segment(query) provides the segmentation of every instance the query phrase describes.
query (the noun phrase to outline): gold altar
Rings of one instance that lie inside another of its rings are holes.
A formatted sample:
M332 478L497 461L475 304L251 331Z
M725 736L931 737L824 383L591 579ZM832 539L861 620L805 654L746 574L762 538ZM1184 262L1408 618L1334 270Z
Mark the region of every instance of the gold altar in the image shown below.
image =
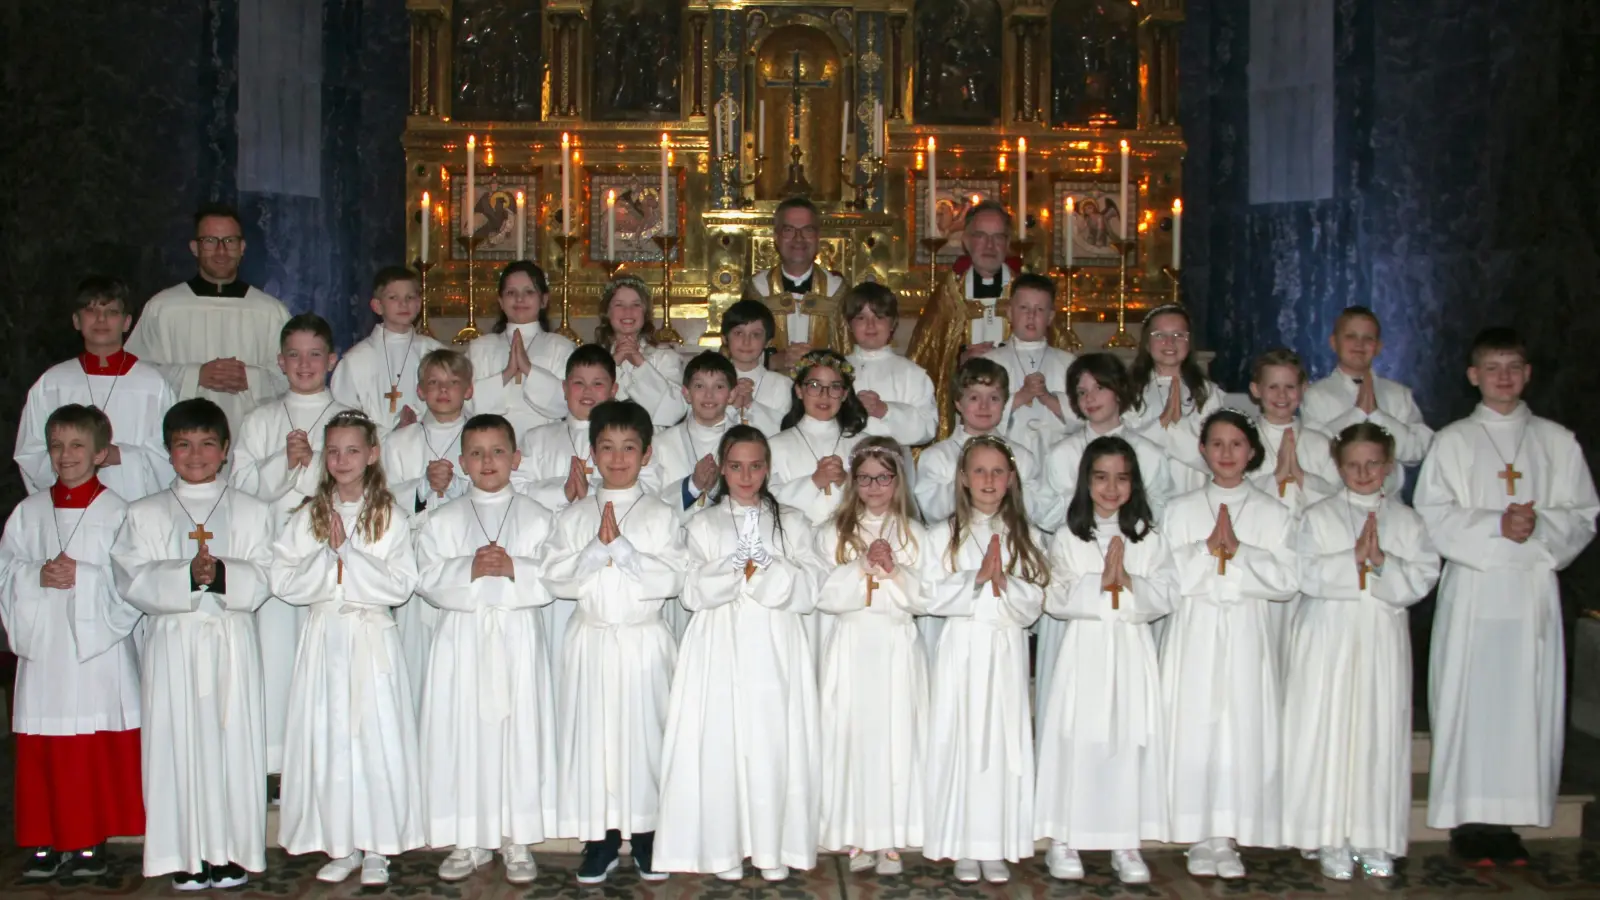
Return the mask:
M412 21L411 98L404 143L407 158L408 258L428 264L427 307L431 316L464 316L470 291L478 317L493 317L495 275L512 258L532 258L550 274L553 322L565 296L571 317L593 317L600 289L617 268L663 283L661 235L669 235L673 318L715 318L738 297L745 274L775 263L771 211L791 191L803 190L823 209L821 261L852 281L874 279L896 290L911 315L929 294L931 271L943 272L957 258L963 210L976 198L999 199L1016 217L1014 253L1028 270L1067 276L1067 200L1072 199L1073 309L1082 318L1114 317L1120 276L1115 237L1124 220L1134 247L1128 259L1126 303L1134 311L1174 297L1173 201L1181 196L1182 133L1177 124L1177 36L1184 0L721 0L406 0ZM562 136L569 139L570 239L564 239ZM928 213L926 141L937 138L937 190ZM1129 143L1127 209L1119 196L1122 141ZM931 228L948 237L931 270L926 240ZM472 196L466 196L468 137L474 138Z

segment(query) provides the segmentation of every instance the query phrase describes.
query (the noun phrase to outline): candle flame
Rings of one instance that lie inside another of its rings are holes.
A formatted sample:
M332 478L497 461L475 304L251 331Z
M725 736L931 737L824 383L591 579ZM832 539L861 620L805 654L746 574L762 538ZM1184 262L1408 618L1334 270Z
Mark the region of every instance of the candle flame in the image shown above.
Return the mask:
M1130 146L1128 141L1125 139L1120 141L1120 146L1121 152L1125 154L1129 152L1129 148Z
M476 140L475 135L469 135L467 141L467 146L470 151L475 149L476 145Z
M486 165L492 167L494 164L494 151L492 145L486 145L485 152L485 159Z
M1027 142L1025 137L1019 137L1018 142L1018 149L1019 153L1026 153L1027 149Z
M563 132L561 136L561 142L564 149L569 145L569 140L570 140L568 132Z
M581 151L573 149L571 158L574 166L581 162Z
M1039 211L1038 215L1041 220L1045 220L1047 221L1050 217L1050 211L1047 207Z
M936 142L935 137L929 136L926 143L927 151L930 154L936 151Z
M523 191L519 190L515 193L516 205L521 208L525 203L525 195Z
M970 205L977 206L982 200L981 195L977 193L973 193L970 197Z
M607 191L607 206L614 206L616 201L616 192L613 188Z
M1007 171L1007 156L1003 154L998 157L998 165L999 171L1003 173Z
M661 132L660 144L663 149L667 148L669 145L669 138L667 132Z
M923 151L917 151L915 158L915 166L916 170L921 171L925 168L925 157Z
M431 210L430 194L427 190L422 193L421 207L425 210Z
M1181 199L1176 199L1173 201L1172 210L1175 215L1182 215L1183 209L1183 203Z
M1071 197L1067 197L1065 203L1065 211L1069 216L1075 213L1075 199Z

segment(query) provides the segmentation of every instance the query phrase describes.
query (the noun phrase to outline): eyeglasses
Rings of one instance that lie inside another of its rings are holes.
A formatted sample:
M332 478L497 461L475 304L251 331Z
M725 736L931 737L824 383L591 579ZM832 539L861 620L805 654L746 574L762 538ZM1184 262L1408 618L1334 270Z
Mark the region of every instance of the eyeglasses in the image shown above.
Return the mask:
M208 236L202 236L195 239L198 245L209 250L214 250L220 246L230 252L235 250L243 244L243 237L238 235L224 237Z
M1186 343L1190 341L1190 333L1185 331L1174 331L1166 332L1160 331L1150 332L1150 338L1152 342L1163 342Z
M808 394L815 396L825 392L829 396L835 398L843 397L847 389L843 382L836 381L825 384L813 378L802 383L803 390Z
M893 483L896 477L895 473L886 473L875 475L870 475L858 473L854 476L856 485L861 488L864 488L875 485L879 487L886 487Z
M804 236L809 238L819 236L820 230L817 225L799 227L791 226L781 226L778 230L778 234L781 238L788 239L792 239L798 236Z

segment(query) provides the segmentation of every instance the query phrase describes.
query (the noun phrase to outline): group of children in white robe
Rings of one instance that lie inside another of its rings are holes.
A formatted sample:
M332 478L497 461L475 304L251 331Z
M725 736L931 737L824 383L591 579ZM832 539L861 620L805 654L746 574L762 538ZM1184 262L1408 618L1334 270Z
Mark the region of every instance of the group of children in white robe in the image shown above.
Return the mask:
M1404 388L1370 374L1376 342L1334 340L1344 370L1311 388L1292 352L1265 353L1251 381L1259 417L1221 409L1221 393L1189 358L1188 314L1168 306L1149 315L1132 375L1110 354L1071 355L1045 345L1054 293L1049 280L1021 275L1011 287L1011 339L954 372L960 427L940 443L930 378L889 348L899 313L891 291L865 283L844 298L855 352L809 351L787 377L763 365L775 324L764 304L742 300L723 316L724 351L690 359L652 344L647 287L625 277L607 287L597 344L576 348L544 327L544 273L522 261L501 273L502 319L463 356L412 332L418 285L404 270L380 274L373 305L384 321L334 372L331 331L314 315L285 325L280 360L291 393L248 414L235 444L221 409L201 399L168 408L157 439L148 418L106 419L95 378L138 370L119 350L127 306L94 291L80 298L88 404L67 402L19 439L18 461L40 487L39 440L56 482L18 507L0 544L5 624L20 657L17 730L30 734L142 733L145 869L184 890L236 886L265 865L266 772L282 772L280 842L289 853L326 853L319 880L387 884L389 856L425 846L452 848L438 875L460 881L499 855L507 881L525 885L538 875L529 847L558 836L586 842L578 881L599 884L618 866L624 840L643 879L684 871L741 879L746 858L770 882L814 865L818 849L847 853L851 871L901 872L903 850L953 861L957 880L1000 882L1045 839L1053 877L1084 878L1081 851L1109 850L1118 879L1147 882L1142 840L1185 842L1193 875L1243 877L1237 844L1312 850L1330 878L1389 875L1407 847L1411 654L1404 609L1427 594L1448 558L1440 628L1456 652L1434 652L1436 708L1455 710L1438 823L1547 824L1549 803L1495 804L1531 777L1552 803L1559 760L1560 661L1554 575L1588 543L1599 504L1572 436L1519 402L1530 368L1516 335L1491 329L1474 346L1469 375L1485 397L1475 417L1446 430L1422 471L1417 514L1397 500L1398 464L1419 462L1431 437ZM1538 733L1503 776L1481 765L1497 721L1465 712L1468 687L1510 698L1483 654L1514 655L1538 670L1539 703L1518 710ZM37 685L61 674L94 680L121 703L48 722L63 696ZM60 764L18 814L69 804L67 783L107 760L51 750ZM98 479L114 454L177 477L123 502ZM59 870L87 839L18 829ZM1376 338L1377 319L1357 308L1338 327ZM1506 603L1532 594L1546 610L1530 624ZM105 815L91 843L128 831L128 818ZM1029 629L1038 630L1035 697L1029 697ZM126 698L132 660L141 660L139 702ZM1488 830L1474 836L1485 858L1502 859ZM1520 627L1473 635L1483 617ZM1490 473L1480 435L1506 467Z

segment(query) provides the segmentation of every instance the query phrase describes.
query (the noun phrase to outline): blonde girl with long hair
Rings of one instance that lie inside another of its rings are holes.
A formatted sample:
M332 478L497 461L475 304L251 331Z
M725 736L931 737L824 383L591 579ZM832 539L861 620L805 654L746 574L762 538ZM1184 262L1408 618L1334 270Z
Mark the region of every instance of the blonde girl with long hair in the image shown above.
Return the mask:
M291 685L282 788L279 842L289 854L324 853L331 859L316 874L322 882L341 882L359 869L363 886L382 886L388 883L388 857L424 845L416 709L392 610L408 601L419 580L409 523L388 488L380 461L377 426L359 410L337 413L324 428L323 471L315 492L295 510L275 546L269 576L271 591L287 603L310 609L301 629Z
M658 431L681 421L689 409L683 393L684 359L674 348L656 343L649 286L638 276L625 274L616 277L605 286L600 297L599 320L595 330L595 342L609 350L616 363L617 400L634 400L646 409Z
M852 873L874 869L883 876L902 872L901 849L923 844L923 774L929 698L928 662L915 618L925 604L928 561L938 559L938 547L917 519L902 445L890 437L873 436L854 446L841 502L828 527L816 531L816 548L825 572L817 610L835 618L820 656L819 697L822 758L821 845L830 851L847 853Z
M1044 550L1026 519L1022 485L1010 446L996 435L972 437L963 448L957 467L955 511L943 530L926 613L946 617L933 663L924 855L928 859L954 859L958 881L1004 883L1010 875L1006 864L1033 856L1034 754L1029 706L1027 629L1039 618L1050 577Z

